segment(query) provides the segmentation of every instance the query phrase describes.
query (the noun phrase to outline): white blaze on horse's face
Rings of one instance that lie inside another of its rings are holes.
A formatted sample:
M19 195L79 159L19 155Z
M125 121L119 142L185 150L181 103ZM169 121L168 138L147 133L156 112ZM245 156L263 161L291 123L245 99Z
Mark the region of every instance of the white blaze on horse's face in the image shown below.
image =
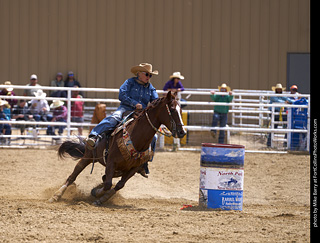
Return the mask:
M185 126L184 125L181 115L181 109L178 103L176 106L176 111L177 109L178 116L180 120L180 122L182 125L183 126ZM183 128L185 127L182 127L183 130L186 134L186 130Z

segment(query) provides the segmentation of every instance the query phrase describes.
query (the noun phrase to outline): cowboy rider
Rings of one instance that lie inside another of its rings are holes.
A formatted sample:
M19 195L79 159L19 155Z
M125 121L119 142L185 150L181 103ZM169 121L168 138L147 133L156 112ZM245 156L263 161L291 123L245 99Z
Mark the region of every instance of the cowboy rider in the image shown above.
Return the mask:
M152 65L148 63L142 63L138 65L131 68L131 72L136 76L128 79L122 84L119 90L119 100L121 101L120 105L116 111L112 114L101 121L96 127L92 129L87 140L87 149L94 149L97 143L101 138L101 134L104 133L108 135L111 134L117 125L122 119L123 113L127 111L141 110L147 107L148 103L158 98L156 90L150 82L152 75L159 75L157 70L152 71ZM156 135L151 144L152 150L155 151ZM145 163L144 167L147 174L149 173L147 166ZM140 173L144 176L147 177L144 173Z

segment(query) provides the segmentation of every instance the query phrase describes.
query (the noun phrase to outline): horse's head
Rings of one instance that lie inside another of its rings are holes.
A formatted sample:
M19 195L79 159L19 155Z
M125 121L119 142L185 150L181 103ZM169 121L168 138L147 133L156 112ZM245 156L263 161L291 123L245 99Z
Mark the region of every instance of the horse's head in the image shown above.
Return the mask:
M171 132L174 137L183 138L186 134L186 132L183 126L184 126L182 119L182 110L175 96L171 94L171 91L169 91L163 102L165 102L166 111L161 114L161 123L165 125Z

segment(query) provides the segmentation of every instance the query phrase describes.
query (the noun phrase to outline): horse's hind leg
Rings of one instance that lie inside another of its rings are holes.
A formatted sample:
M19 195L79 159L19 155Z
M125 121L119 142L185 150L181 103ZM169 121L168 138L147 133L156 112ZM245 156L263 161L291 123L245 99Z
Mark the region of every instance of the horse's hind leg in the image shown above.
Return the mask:
M49 199L49 202L54 202L59 200L62 196L66 190L68 186L72 184L76 179L77 177L83 170L85 168L93 161L89 159L81 159L76 165L74 169L72 174L70 175L66 181L66 182L60 189L55 192L53 196Z

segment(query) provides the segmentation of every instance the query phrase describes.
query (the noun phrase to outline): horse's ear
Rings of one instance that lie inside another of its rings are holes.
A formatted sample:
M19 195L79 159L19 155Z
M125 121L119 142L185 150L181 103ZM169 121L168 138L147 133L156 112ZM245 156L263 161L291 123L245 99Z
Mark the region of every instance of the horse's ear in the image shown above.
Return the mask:
M172 100L172 96L171 91L169 91L166 96L167 101L171 101Z

